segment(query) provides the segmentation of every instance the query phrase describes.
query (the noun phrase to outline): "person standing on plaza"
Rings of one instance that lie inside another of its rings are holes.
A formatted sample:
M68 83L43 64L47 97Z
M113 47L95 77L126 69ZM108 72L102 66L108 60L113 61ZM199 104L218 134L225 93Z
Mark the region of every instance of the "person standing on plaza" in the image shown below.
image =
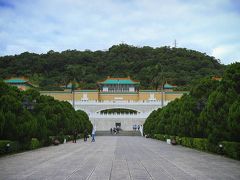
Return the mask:
M86 143L88 136L88 132L86 128L84 131L84 140Z
M77 136L77 132L78 131L74 130L73 135L73 143L76 143Z
M92 142L95 142L95 137L96 129L95 125L92 130Z

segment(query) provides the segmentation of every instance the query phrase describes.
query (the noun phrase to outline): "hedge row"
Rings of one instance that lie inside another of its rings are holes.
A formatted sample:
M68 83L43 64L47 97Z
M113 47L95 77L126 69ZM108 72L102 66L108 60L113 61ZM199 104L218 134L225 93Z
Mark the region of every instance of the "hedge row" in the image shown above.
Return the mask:
M166 141L168 139L172 139L170 140L175 139L177 143L177 144L181 144L181 138L177 136L166 135L160 134L154 134L153 138L156 139L163 141Z
M34 150L32 149L36 149L42 146L42 145L37 138L32 138L30 144L29 149Z
M51 145L53 141L53 140L58 139L60 143L63 143L65 138L67 142L73 140L73 136L71 135L63 135L61 136L50 136L49 139L48 144L41 142L36 138L32 138L30 142L26 144L20 144L20 143L16 141L4 140L0 140L0 155L10 153L17 152L25 150L31 150L39 148L47 145ZM83 134L79 134L77 137L77 139L83 138Z
M223 150L226 155L226 156L236 159L240 160L240 143L234 142L230 142L224 141L222 142L221 142L223 146Z
M223 153L221 148L219 146L209 143L209 141L207 139L203 138L196 138L182 137L181 140L181 145L183 145L183 146L192 148L197 149L203 151L213 152L216 153L221 154Z
M240 160L240 143L236 142L231 142L223 141L221 142L217 145L209 143L209 142L207 139L203 138L196 138L182 137L174 136L159 134L155 134L153 138L164 141L166 141L166 139L175 139L177 143L183 146L196 149L203 151L211 152L219 154L222 154L235 159Z
M50 136L49 139L50 137L50 142L51 142L56 139L59 140L60 143L63 143L65 138L67 142L70 141L74 140L73 139L73 135L65 135L61 134L57 136ZM77 139L79 139L83 138L83 134L78 134L77 137Z

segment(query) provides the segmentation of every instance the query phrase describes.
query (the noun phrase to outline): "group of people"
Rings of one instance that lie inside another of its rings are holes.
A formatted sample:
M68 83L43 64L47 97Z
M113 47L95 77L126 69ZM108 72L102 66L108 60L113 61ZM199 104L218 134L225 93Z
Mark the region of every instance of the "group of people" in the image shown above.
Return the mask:
M136 130L134 131L139 130L140 130L140 125L135 125L137 124L133 125L133 130Z
M110 133L113 134L118 134L120 130L121 129L117 126L118 127L110 128Z
M92 139L91 142L95 142L96 127L93 127L91 135ZM84 142L88 141L87 140L88 137L89 139L89 134L87 129L85 129L84 132L83 136L84 134ZM78 134L76 130L74 130L73 133L73 143L76 143L77 136Z

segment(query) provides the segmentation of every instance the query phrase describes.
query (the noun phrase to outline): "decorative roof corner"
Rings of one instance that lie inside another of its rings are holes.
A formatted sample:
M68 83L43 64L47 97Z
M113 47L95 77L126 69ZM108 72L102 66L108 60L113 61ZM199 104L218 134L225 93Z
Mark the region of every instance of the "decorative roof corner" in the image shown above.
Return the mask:
M164 85L164 89L172 89L178 87L176 85L172 85L166 82Z

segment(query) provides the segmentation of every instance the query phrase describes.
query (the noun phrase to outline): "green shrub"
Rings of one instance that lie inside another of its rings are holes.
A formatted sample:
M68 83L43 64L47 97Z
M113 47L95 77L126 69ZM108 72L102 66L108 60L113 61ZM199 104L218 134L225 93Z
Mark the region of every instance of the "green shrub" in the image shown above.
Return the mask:
M192 148L193 146L193 138L186 137L182 137L181 140L181 145Z
M168 139L174 139L172 138L177 136L173 136L162 134L154 134L153 137L155 139L157 139L162 141L166 141Z
M154 134L153 138L154 136L154 140L155 139L159 140L164 141L166 140L164 135L160 134Z
M231 142L223 141L219 144L222 144L223 148L223 152L226 156L236 159L240 160L240 143L238 142Z
M177 144L180 144L186 147L187 147L200 150L202 151L206 151L215 153L219 154L223 154L229 157L240 160L240 143L238 142L233 142L223 141L219 143L222 144L222 148L219 147L221 146L208 142L210 141L206 138L196 138L184 137L172 136L160 134L154 134L153 138L156 139L164 141L166 141L166 139L171 139L175 138L177 142Z
M197 149L203 151L207 151L216 153L220 153L219 151L219 147L216 145L209 142L208 139L204 138L196 138L182 137L181 140L181 145L191 148Z
M52 141L52 136L49 136L49 137L45 139L40 142L42 146L50 146L51 145L53 140Z
M219 149L218 146L209 143L208 139L204 138L195 138L185 137L173 136L160 134L156 134L155 133L154 138L159 140L166 141L166 139L171 139L172 141L175 137L176 143L182 145L186 147L192 148L204 151L208 151L218 153Z
M17 141L1 140L0 141L0 154L10 153L12 152L16 152L20 150L21 149L19 143ZM6 145L9 144L9 146Z
M57 136L56 139L59 140L60 143L62 144L64 141L65 136L64 135L61 131Z
M65 135L64 138L65 138L67 142L73 140L73 135Z
M209 144L207 139L201 138L193 138L192 145L193 148L204 151L207 151L208 149Z
M177 144L181 144L181 138L177 136L173 136L161 134L154 134L153 138L156 139L163 141L167 141L165 140L170 139L172 140L175 139L177 143Z
M215 144L213 144L208 141L207 150L207 151L215 153L221 154L219 150L219 147Z
M78 134L77 137L77 139L82 139L84 136L84 134L80 133L82 134Z
M32 151L32 149L36 149L42 146L41 145L41 144L37 138L32 138L30 143L30 147L29 147Z
M181 145L182 143L182 138L178 136L175 136L177 144Z

